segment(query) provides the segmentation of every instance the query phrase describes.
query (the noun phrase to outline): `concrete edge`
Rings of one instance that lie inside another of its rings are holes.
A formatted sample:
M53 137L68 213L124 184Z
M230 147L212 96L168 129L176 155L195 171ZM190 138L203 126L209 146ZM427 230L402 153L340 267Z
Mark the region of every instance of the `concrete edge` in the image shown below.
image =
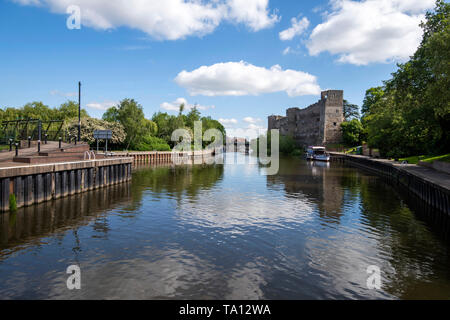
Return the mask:
M133 163L133 157L122 157L119 158L80 161L64 162L54 163L17 166L12 167L0 168L0 178L8 178L17 176L21 176L39 174L55 172L88 168L93 167L101 167L111 165L121 164L128 163Z

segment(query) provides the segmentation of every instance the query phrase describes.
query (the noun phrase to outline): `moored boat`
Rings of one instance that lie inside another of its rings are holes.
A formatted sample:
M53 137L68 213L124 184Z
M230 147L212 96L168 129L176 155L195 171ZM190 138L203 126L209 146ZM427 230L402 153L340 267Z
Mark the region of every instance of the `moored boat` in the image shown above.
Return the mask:
M307 148L306 157L307 160L320 161L330 161L330 156L326 151L325 147L319 146L311 146Z

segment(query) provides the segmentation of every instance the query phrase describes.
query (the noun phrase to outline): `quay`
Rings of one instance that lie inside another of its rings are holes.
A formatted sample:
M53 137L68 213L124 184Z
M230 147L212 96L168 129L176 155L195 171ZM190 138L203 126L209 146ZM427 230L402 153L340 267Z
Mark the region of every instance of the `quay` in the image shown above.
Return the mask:
M341 161L372 172L387 179L390 184L403 187L408 192L414 195L424 202L432 208L437 210L450 216L450 175L427 167L411 164L402 164L391 160L381 159L377 159L366 156L358 155L351 155L335 152L330 152L333 161Z
M114 152L112 156L121 158L124 157L128 158L132 158L135 163L139 163L160 164L169 163L180 164L184 163L199 164L206 162L217 154L215 149L209 149L211 150L206 150L186 152L165 151L135 152Z
M187 152L115 152L108 155L100 154L91 155L88 146L84 144L74 145L65 145L58 149L54 143L48 145L43 145L41 150L37 152L32 148L21 150L20 156L14 156L12 152L5 152L0 155L0 211L9 211L11 206L11 196L12 194L17 208L38 204L43 202L121 183L131 180L132 164L197 164L206 163L216 155L215 150L207 150Z
M0 168L0 211L10 211L10 195L14 195L17 208L31 205L76 194L87 191L105 187L131 180L131 172L132 158L112 158L106 159L42 164L21 166L5 167Z

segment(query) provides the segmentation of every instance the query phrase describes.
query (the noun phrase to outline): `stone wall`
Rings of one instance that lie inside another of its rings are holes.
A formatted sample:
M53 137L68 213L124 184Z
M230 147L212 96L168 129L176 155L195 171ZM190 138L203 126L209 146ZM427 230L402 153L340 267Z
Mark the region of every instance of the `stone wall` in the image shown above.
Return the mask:
M303 109L295 108L291 108L286 111L286 117L273 115L268 117L268 129L279 129L281 135L289 135L293 137L297 143L302 146L317 145L323 145L341 142L341 135L340 124L344 121L343 110L343 90L329 90L321 93L321 98L318 102Z

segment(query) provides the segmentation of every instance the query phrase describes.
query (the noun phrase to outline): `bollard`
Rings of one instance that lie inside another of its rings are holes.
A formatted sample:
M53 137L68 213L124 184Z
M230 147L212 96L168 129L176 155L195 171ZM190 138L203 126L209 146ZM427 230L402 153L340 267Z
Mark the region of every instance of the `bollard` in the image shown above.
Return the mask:
M12 150L12 146L13 140L11 139L9 139L9 149L10 153Z
M31 148L31 136L29 136L28 139L28 148Z
M38 143L38 152L40 152L41 145L41 141L39 139L37 143Z
M16 143L15 144L15 155L17 158L18 154L18 145L20 144Z
M62 137L59 137L59 149L61 149L62 145Z
M43 137L45 137L44 144L47 144L48 136L48 134L44 134L46 135Z

